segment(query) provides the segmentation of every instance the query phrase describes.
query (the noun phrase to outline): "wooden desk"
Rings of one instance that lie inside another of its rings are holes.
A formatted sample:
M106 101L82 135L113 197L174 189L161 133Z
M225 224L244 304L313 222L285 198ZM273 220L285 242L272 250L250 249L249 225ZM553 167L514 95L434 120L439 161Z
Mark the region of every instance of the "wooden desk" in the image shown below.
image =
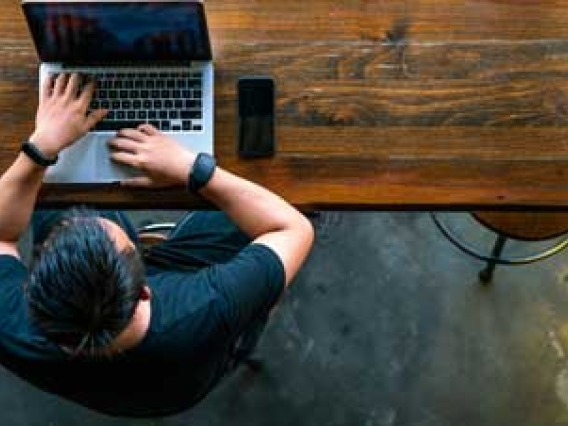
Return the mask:
M393 209L445 208L568 208L568 10L559 0L445 0L356 1L292 0L207 0L206 5L216 64L216 153L221 166L268 187L302 208L347 208ZM20 143L32 130L37 94L37 59L17 0L0 1L0 170L5 170L13 160ZM278 155L272 160L242 161L235 154L235 86L238 77L249 74L272 74L277 81ZM109 187L86 188L45 187L39 201L46 206L82 202L135 208L189 207L197 202L181 191L135 191Z

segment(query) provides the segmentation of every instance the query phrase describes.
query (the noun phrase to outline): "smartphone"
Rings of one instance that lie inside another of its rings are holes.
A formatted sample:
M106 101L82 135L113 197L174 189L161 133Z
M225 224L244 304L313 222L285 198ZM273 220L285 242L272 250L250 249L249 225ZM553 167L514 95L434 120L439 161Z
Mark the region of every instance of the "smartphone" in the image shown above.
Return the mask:
M274 81L271 77L261 76L245 77L239 79L237 88L238 96L238 153L240 157L249 158L270 157L274 155L275 151L275 86Z

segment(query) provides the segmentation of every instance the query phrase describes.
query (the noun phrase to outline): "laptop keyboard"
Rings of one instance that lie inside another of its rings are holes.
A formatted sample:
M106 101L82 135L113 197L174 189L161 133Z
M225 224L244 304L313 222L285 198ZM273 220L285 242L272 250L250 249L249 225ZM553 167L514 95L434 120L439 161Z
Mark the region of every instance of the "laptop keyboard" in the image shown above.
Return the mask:
M95 127L94 131L115 131L125 128L132 128L147 122L162 131L175 132L201 132L203 128L203 77L201 72L193 70L184 72L106 72L89 75L97 81L97 87L89 110L101 108L109 109L108 116Z

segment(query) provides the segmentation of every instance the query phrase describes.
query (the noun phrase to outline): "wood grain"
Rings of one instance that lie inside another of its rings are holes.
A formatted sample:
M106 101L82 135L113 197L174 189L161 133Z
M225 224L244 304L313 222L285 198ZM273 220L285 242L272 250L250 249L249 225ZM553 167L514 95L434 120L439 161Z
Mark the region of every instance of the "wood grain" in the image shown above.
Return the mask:
M464 2L455 0L360 1L206 1L206 7L216 63L216 110L215 151L221 166L268 187L302 208L369 209L568 209L568 25L568 11L562 1L502 0ZM20 141L32 131L37 98L37 58L17 1L8 0L0 2L0 170L7 169L15 157ZM271 74L277 83L277 155L274 159L245 161L236 156L236 82L241 75ZM79 202L104 206L174 208L206 207L203 201L188 197L182 190L134 191L115 187L55 186L45 186L39 201L46 206L61 206Z

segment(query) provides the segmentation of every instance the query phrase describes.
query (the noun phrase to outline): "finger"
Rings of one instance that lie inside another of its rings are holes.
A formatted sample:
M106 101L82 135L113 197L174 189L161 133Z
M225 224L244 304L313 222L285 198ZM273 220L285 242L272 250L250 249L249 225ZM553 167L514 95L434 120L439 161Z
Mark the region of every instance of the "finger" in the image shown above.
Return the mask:
M65 94L65 96L71 99L76 99L79 88L80 82L80 77L78 73L73 73L69 79L66 89Z
M157 129L153 126L147 123L143 124L138 127L138 130L150 136L158 135L160 133L158 129Z
M113 150L132 153L136 153L139 147L139 142L133 141L132 139L118 138L113 138L108 143L109 148L113 149Z
M86 125L88 130L92 129L98 123L108 114L109 110L105 109L99 109L94 111L93 111L87 116L86 121Z
M53 94L57 96L62 95L65 93L66 88L68 79L68 75L63 73L57 77L53 91Z
M86 107L89 105L91 101L96 87L96 83L94 80L90 80L85 86L82 91L79 97L80 102Z
M124 152L111 152L110 157L112 161L123 164L131 166L136 168L138 164L137 158L135 154Z
M121 185L127 187L149 187L154 186L154 182L149 178L145 176L130 178L129 178L120 182Z
M41 92L40 101L43 101L49 98L52 92L52 90L54 83L54 75L50 73L49 73L47 77L45 79L43 83Z
M149 136L139 130L135 129L131 129L125 128L126 129L122 129L117 132L117 136L120 137L130 139L141 142L145 141L147 138Z

